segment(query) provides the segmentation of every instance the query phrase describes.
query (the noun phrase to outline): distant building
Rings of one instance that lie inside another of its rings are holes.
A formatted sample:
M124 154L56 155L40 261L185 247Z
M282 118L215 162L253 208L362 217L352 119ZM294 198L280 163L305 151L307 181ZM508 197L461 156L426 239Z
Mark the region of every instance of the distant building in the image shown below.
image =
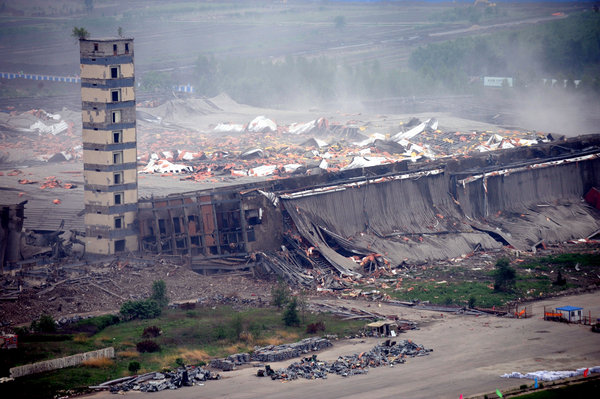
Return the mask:
M487 87L513 87L513 78L511 77L489 77L487 76L483 78L484 86Z
M82 105L83 141L85 225L86 229L86 253L99 255L138 250L138 233L135 222L137 213L137 158L133 38L106 38L104 39L80 39L81 89Z
M571 306L564 306L562 307L556 308L556 312L562 314L562 318L569 321L573 323L577 323L582 321L582 312L583 308L579 307Z

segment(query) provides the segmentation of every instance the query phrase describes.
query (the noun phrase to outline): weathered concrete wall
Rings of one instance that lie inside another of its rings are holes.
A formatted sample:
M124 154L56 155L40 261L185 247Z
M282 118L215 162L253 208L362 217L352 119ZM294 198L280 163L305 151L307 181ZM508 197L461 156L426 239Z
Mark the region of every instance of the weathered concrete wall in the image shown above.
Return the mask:
M10 369L10 377L15 378L33 374L69 367L76 366L87 360L99 358L113 358L115 354L113 347L110 347L98 350L74 355L66 357L44 361L26 365L14 367Z

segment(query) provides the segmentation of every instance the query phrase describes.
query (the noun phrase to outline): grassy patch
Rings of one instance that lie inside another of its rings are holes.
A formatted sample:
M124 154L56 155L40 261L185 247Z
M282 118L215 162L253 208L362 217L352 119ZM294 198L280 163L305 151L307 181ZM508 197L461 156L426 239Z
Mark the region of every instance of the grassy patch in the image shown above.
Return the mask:
M140 365L139 373L177 367L177 359L182 359L185 364L205 365L214 357L223 357L235 353L252 351L253 347L296 341L311 335L306 333L306 325L321 321L325 326L324 334L337 334L343 336L357 331L365 325L364 321L343 321L327 314L300 314L301 324L297 327L288 327L284 325L281 312L271 308L236 311L230 307L198 308L192 310L166 310L158 319L136 320L109 325L98 319L82 322L75 327L85 330L91 325L102 330L91 334L74 331L67 341L21 342L18 350L4 351L2 358L3 375L8 375L8 367L113 346L116 351L115 359L100 359L88 361L84 365L21 378L0 386L0 394L7 392L16 397L41 398L54 396L72 389L85 387L130 374L128 367L130 362L137 361ZM139 353L136 349L136 344L149 338L142 338L143 330L151 326L158 326L162 333L151 339L161 347L159 352Z
M400 300L409 301L413 300L428 301L431 303L445 305L455 305L466 306L471 297L475 298L475 306L486 307L499 306L512 299L513 295L509 293L494 292L491 281L478 282L474 281L470 282L448 282L442 283L431 281L416 280L408 282L398 289L389 289L385 291L393 298Z

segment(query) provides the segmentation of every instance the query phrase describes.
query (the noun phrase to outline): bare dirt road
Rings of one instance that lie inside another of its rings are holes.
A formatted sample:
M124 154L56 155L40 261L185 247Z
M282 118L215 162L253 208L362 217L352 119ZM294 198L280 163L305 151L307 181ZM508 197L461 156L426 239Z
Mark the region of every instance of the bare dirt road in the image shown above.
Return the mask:
M542 317L544 306L553 307L566 305L581 306L594 317L600 316L600 295L596 293L550 299L532 304L534 316L528 319L515 319L490 316L455 316L383 305L377 311L386 314L396 313L401 317L421 322L421 330L409 331L397 339L409 339L434 350L429 356L410 359L404 364L389 368L371 369L368 374L344 378L333 374L326 380L298 380L284 383L256 377L256 368L246 368L223 374L223 380L208 382L204 385L172 391L161 391L160 397L170 399L197 398L203 397L239 399L256 398L458 398L462 393L465 397L515 387L533 381L501 378L502 374L515 371L526 372L541 370L569 370L600 365L600 334L593 334L589 327L544 321ZM333 348L318 354L319 359L333 361L340 355L360 352L372 348L379 339L371 338L363 340L344 340L335 342ZM114 397L109 392L92 395L94 399ZM270 364L273 368L286 367L291 361ZM125 395L136 397L147 394L130 392ZM369 304L352 301L354 308Z

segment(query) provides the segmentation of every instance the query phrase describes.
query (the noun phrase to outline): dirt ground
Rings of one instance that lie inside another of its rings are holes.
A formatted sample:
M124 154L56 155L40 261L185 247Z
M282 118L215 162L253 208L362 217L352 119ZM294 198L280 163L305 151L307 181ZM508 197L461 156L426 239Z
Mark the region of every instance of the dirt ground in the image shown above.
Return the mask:
M161 398L176 399L203 397L239 399L252 398L288 398L311 397L342 398L458 398L461 394L465 397L518 387L522 384L533 384L532 380L506 379L499 376L515 371L523 373L541 370L569 370L600 365L600 334L593 334L589 327L544 321L542 317L544 307L556 307L566 305L581 306L593 316L600 316L600 295L596 293L550 299L533 303L534 316L527 319L502 318L493 316L466 316L441 314L433 312L383 305L377 310L420 322L421 328L401 335L396 339L410 339L434 351L428 356L409 359L406 363L395 367L371 369L368 374L345 378L333 375L326 380L298 380L285 383L255 376L257 368L246 368L224 373L221 381L208 381L206 385L161 392ZM333 347L317 355L319 359L333 361L340 355L355 353L370 349L381 339L370 338L336 341ZM372 309L373 303L352 301L352 306ZM95 399L114 397L109 392L103 392L89 396ZM274 368L286 367L291 361L270 364ZM124 395L139 397L143 393L129 392Z
M65 267L56 265L40 270L38 278L27 276L22 284L25 288L18 294L18 301L0 301L1 322L3 326L26 324L45 313L50 314L57 320L63 320L76 316L97 315L117 311L125 300L143 299L150 296L153 281L164 280L167 287L167 295L172 303L192 301L207 305L216 304L230 304L234 306L262 306L270 302L270 286L267 281L255 279L246 273L204 276L192 271L187 267L162 259L145 260L141 259L117 260L113 259L102 262L84 263ZM14 288L18 283L9 276L4 276L2 280L4 295L9 287Z

